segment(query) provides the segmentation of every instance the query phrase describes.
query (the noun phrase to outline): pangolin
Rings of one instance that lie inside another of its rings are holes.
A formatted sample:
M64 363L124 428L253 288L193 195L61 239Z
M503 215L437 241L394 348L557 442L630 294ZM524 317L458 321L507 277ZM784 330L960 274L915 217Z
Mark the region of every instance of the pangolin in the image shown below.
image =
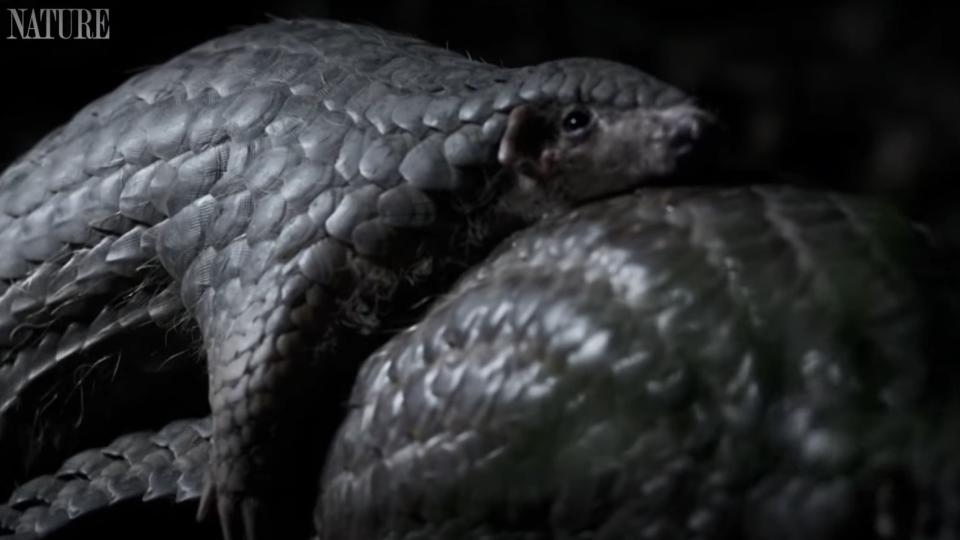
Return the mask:
M958 281L929 236L887 206L856 197L777 186L724 189L652 189L590 204L517 233L449 290L416 325L396 335L366 360L354 387L350 410L333 441L315 514L318 537L324 540L410 539L699 538L706 540L857 539L955 539L960 531L960 438L953 428L960 406L955 390L960 372L955 358ZM210 419L175 421L159 431L128 434L103 447L74 455L57 472L23 484L0 510L0 533L81 538L85 523L98 516L96 534L119 538L162 530L175 522L164 499L186 510L199 500L210 449ZM174 530L209 537L187 523Z
M136 76L81 111L8 168L0 181L0 416L12 412L31 382L56 369L69 370L132 329L172 324L197 328L207 366L212 424L211 469L200 513L216 507L226 539L294 537L307 530L319 461L313 449L324 448L342 416L344 398L361 359L415 316L421 306L507 233L573 206L674 175L696 153L711 117L682 92L629 66L600 59L573 58L513 69L486 64L409 37L367 27L313 20L270 22L218 38ZM305 431L302 426L320 424L328 428Z

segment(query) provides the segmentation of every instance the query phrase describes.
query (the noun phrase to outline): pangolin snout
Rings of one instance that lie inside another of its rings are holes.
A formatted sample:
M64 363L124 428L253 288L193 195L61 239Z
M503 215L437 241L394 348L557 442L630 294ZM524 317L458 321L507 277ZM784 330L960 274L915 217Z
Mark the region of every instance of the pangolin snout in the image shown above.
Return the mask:
M698 147L709 134L715 121L713 115L694 105L685 104L671 107L663 110L659 115L664 126L664 136L667 142L667 146L678 155L683 155L689 153Z
M717 154L717 122L714 115L693 104L681 104L664 109L658 114L662 129L660 133L663 138L663 146L669 160L673 161L677 172L686 172L692 169L701 170L715 161Z

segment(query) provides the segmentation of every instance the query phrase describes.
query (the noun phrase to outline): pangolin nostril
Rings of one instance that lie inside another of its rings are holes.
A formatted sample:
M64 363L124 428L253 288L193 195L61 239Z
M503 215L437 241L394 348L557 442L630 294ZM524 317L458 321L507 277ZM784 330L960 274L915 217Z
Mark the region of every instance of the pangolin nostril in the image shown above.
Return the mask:
M668 126L667 135L669 147L680 155L687 153L698 147L714 122L712 116L698 108L688 105L672 108L665 111L664 118Z
M666 131L667 145L672 156L676 160L677 172L688 173L710 169L715 166L721 153L719 137L716 136L720 126L712 115L698 108L687 105L666 110L664 118L668 127Z
M673 127L668 137L670 148L680 155L685 154L693 150L700 137L701 132L701 128L698 122L694 120L680 122Z

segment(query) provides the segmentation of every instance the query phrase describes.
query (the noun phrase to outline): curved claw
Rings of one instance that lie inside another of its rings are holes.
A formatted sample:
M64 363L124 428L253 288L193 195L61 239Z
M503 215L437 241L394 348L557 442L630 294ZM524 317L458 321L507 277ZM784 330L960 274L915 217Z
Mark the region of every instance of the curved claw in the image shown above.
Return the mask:
M220 494L213 479L209 475L198 507L197 521L207 520L215 505L224 540L261 540L269 538L279 538L295 540L305 538L311 535L302 526L304 521L298 513L302 508L289 500L281 500L275 501L245 494Z
M216 496L214 484L208 472L205 476L204 487L198 507L196 518L196 520L201 522L206 520L209 515L211 507Z
M215 483L212 478L208 475L198 508L197 521L206 521L215 504L224 540L256 540L255 529L256 519L254 515L256 503L251 499L244 499L241 504L233 497L219 495ZM238 512L238 505L244 507Z

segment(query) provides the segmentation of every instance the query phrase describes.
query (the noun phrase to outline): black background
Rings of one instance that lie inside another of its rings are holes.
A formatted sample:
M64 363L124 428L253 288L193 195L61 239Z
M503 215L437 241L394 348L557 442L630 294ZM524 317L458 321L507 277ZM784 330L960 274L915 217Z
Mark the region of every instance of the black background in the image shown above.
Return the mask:
M960 174L960 66L952 50L959 47L958 9L932 3L845 0L817 3L631 2L555 0L505 1L401 0L389 3L366 0L291 0L220 4L198 2L101 2L94 0L66 3L0 0L0 7L78 7L111 9L111 38L106 41L0 41L0 87L0 164L6 164L90 100L111 90L131 74L160 63L198 43L233 29L267 20L269 15L284 17L329 17L372 24L408 33L494 63L518 65L564 56L602 56L634 64L695 94L722 118L727 128L728 162L739 168L781 172L794 181L877 195L893 200L915 216L960 239ZM4 8L2 36L9 35L10 19Z

